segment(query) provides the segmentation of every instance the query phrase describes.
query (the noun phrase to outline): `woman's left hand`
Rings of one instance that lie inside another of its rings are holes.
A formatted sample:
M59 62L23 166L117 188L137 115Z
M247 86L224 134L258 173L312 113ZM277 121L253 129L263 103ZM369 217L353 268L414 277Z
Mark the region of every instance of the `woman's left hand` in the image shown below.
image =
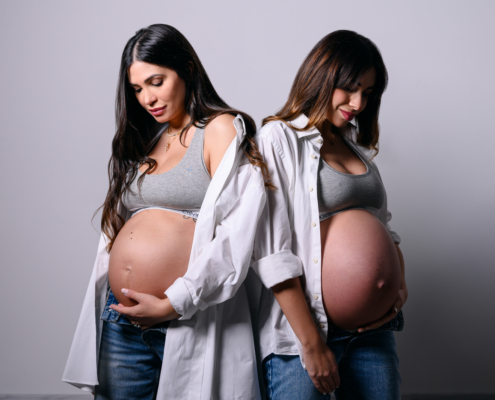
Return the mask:
M122 304L116 305L111 305L110 308L124 315L134 324L139 326L142 330L147 329L159 323L177 318L179 316L173 308L168 298L160 299L153 295L142 293L127 289L122 289L123 294L137 302L137 305L130 307L123 306Z
M360 333L365 331L378 328L383 325L390 321L396 317L398 313L402 308L407 299L407 289L400 288L398 296L394 304L388 313L384 316L378 320L358 329Z

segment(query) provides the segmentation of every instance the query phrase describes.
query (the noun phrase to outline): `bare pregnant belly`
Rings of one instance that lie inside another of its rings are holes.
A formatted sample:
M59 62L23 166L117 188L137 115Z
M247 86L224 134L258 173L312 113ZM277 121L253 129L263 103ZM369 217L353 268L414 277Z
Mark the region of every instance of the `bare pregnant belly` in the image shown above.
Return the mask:
M109 281L112 291L119 302L127 306L131 306L137 304L121 293L121 289L125 288L153 295L162 299L166 297L164 291L178 278L184 275L187 269L194 235L195 223L192 218L186 217L180 214L164 210L152 209L142 211L129 219L119 233L115 241L110 254L109 271Z
M391 308L398 295L401 276L399 259L395 245L387 229L375 216L365 210L350 210L338 214L320 223L322 248L322 291L325 308L331 322L342 329L352 330L378 319L385 315Z

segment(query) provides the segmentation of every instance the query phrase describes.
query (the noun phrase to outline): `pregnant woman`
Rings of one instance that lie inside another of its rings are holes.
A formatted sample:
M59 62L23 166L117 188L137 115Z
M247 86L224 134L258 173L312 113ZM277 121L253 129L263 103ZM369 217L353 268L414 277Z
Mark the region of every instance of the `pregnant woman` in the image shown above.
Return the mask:
M392 215L388 212L386 193L377 168L372 159L376 155L379 136L378 116L381 98L387 84L387 72L378 48L368 39L352 31L336 31L323 38L311 51L299 69L286 103L276 115L265 119L257 138L259 148L268 164L273 183L279 190L267 192L269 208L280 212L270 214L271 221L263 219L268 225L283 217L280 210L284 210L291 224L292 252L302 260L302 278L290 279L262 291L259 323L265 383L269 399L328 399L334 389L337 399L400 399L400 377L393 330L401 330L403 326L401 309L407 298L403 259L399 247L400 237L387 225Z
M242 284L248 271L257 223L265 202L265 181L267 169L253 139L255 124L249 116L229 108L217 94L194 50L184 36L171 26L159 24L140 30L128 41L122 56L116 105L117 125L109 168L110 187L103 207L102 234L96 261L64 375L63 380L95 394L97 399L256 399L260 398L250 316L245 288Z

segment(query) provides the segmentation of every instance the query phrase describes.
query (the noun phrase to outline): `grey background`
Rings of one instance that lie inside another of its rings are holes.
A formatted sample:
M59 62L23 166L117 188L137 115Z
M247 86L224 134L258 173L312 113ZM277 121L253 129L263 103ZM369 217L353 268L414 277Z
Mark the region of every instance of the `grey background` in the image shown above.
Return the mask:
M79 391L60 381L94 260L98 238L99 215L91 226L91 215L103 201L107 188L106 168L114 129L114 99L120 55L127 40L140 28L159 21L178 28L193 44L220 95L230 104L251 114L259 124L263 117L274 112L283 104L300 63L318 40L335 29L352 29L371 38L380 47L390 75L390 85L383 98L381 150L377 159L388 191L393 227L402 235L410 297L405 307L406 329L396 335L403 379L403 393L495 393L495 376L493 367L495 319L493 301L495 242L495 188L493 176L495 71L493 1L299 1L113 1L1 1L0 5L0 119L1 123L0 278L1 327L0 332L0 394L75 394Z

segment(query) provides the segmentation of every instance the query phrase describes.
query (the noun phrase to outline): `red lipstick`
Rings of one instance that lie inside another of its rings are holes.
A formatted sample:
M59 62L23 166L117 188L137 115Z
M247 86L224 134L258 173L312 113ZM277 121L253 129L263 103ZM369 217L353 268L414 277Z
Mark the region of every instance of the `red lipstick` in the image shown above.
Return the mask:
M164 110L165 110L166 106L162 106L164 107L149 109L149 112L154 116L158 116L162 114L163 114Z
M351 121L356 115L355 113L347 112L343 110L340 110L343 116L347 121Z

